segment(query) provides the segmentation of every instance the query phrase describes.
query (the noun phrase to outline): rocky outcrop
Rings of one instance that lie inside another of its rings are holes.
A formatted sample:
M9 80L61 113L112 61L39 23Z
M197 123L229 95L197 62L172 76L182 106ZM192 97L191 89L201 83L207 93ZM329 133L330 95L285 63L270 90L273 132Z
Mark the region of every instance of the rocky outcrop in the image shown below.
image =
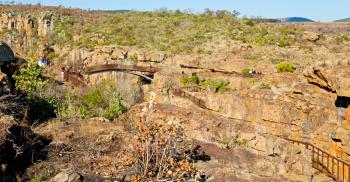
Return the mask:
M7 30L8 31L17 30L15 31L23 32L28 37L32 37L36 31L39 36L43 37L47 36L50 32L54 31L54 17L52 13L48 12L43 12L41 13L37 13L22 15L24 14L8 13L4 13L0 14L0 32Z
M208 181L230 181L235 178L238 181L293 181L297 179L297 181L309 181L313 178L318 178L328 180L330 179L320 174L311 167L311 153L303 147L297 147L285 140L271 135L266 131L264 126L246 121L232 119L212 114L205 110L199 110L194 108L190 110L171 105L161 104L157 104L152 115L152 120L164 120L181 125L185 128L185 133L188 139L194 140L192 146L199 149L200 153L210 156L210 160L199 161L195 164L198 169L208 176ZM137 121L137 115L146 105L142 104L132 108L130 118L133 121ZM246 144L227 145L228 140L234 140L235 137L246 141Z
M303 34L303 38L304 40L313 41L318 41L320 38L320 34L315 32L307 31L306 30Z
M307 71L304 74L308 81L308 82L316 85L327 90L332 92L336 92L339 97L350 97L350 71L349 73L350 66L334 66L336 67L326 68L318 68L314 67Z
M318 86L327 90L327 91L336 92L334 84L328 77L327 79L327 74L326 76L323 69L314 67L309 70L305 71L305 74L304 74L307 79L309 83L314 84Z

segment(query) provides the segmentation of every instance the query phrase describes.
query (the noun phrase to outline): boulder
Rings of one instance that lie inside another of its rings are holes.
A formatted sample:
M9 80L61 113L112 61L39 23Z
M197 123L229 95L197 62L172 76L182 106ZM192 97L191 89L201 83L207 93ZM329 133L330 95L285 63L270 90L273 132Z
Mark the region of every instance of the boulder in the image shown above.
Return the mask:
M6 43L2 42L0 42L0 64L2 64L4 62L9 62L14 59L14 54L12 50Z
M305 40L312 41L314 42L319 40L320 38L320 34L316 33L317 32L305 31L303 34L303 39Z
M67 170L69 171L62 172L58 174L52 179L51 178L50 182L69 182L80 181L81 176L77 173L71 170Z

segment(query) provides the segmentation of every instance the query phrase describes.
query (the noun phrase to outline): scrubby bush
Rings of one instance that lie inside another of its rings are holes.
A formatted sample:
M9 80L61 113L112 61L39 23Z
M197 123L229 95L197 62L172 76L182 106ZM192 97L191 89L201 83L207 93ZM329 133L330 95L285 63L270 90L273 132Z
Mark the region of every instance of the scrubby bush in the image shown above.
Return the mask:
M271 88L270 84L266 83L261 83L259 88L262 89L271 89Z
M238 146L244 148L248 148L249 146L249 140L245 139L246 138L241 138L238 136L229 136L225 135L219 139L218 143L220 143L224 149L230 149L236 146Z
M204 80L199 83L199 85L205 88L209 88L209 89L213 90L218 93L223 93L229 90L228 85L229 85L229 81L220 79L207 79L209 80Z
M243 18L243 22L245 25L254 26L254 21L251 19L247 18Z
M349 42L350 40L350 35L346 35L344 34L339 36L338 36L335 38L338 43L340 43Z
M194 76L190 76L192 77L186 77L180 78L180 84L183 86L198 86L212 90L217 93L221 93L225 92L229 90L228 85L229 87L229 81L221 79L208 79L206 80L198 78L200 77Z
M279 58L270 58L270 62L273 64L278 64L283 62L286 60Z
M281 63L277 65L276 68L278 73L289 72L291 73L295 71L296 69L296 68L293 64L289 63Z
M199 76L192 76L190 77L184 77L180 78L180 81L181 85L185 86L198 85L199 85L200 81L198 77Z
M123 102L122 98L119 93L117 87L110 81L103 81L103 82L94 86L89 90L81 95L74 97L69 91L61 105L61 110L60 114L65 117L78 117L83 119L97 117L103 117L112 120L118 117L122 113L126 112L127 108Z
M258 78L250 78L249 81L250 84L255 84L259 82L261 80Z

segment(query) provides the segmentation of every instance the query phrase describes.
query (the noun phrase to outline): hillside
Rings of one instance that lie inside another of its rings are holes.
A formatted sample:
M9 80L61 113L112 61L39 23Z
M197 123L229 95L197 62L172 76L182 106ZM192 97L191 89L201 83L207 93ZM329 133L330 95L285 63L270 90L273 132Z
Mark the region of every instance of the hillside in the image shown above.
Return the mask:
M346 18L344 19L337 20L334 22L350 22L350 18Z
M285 22L313 22L315 21L306 18L300 17L290 17L286 18L283 18L282 21Z
M346 167L350 161L350 58L350 25L331 23L280 23L262 19L239 18L227 11L207 11L201 14L177 11L136 12L132 11L118 12L99 11L95 12L59 7L27 6L0 6L0 30L1 50L9 50L8 44L16 55L12 63L4 62L0 92L0 157L0 181L63 181L69 179L92 181L265 181L333 181L329 174L335 178L338 170L347 182L350 168ZM337 161L330 166L328 161Z

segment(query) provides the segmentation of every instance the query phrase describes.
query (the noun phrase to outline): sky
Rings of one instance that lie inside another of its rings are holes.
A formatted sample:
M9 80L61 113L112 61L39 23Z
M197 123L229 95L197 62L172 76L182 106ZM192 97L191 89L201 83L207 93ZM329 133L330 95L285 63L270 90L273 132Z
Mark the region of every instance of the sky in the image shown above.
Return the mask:
M147 10L153 10L163 8L172 9L189 10L193 12L202 12L206 7L213 10L224 9L231 11L235 10L248 17L257 16L268 18L275 18L292 17L296 16L309 18L315 21L327 22L350 17L350 0L272 0L14 0L17 2L36 4L41 1L45 5L62 5L66 7L73 7L86 9L115 10L121 9L140 10L140 11ZM4 2L7 0L0 0Z

